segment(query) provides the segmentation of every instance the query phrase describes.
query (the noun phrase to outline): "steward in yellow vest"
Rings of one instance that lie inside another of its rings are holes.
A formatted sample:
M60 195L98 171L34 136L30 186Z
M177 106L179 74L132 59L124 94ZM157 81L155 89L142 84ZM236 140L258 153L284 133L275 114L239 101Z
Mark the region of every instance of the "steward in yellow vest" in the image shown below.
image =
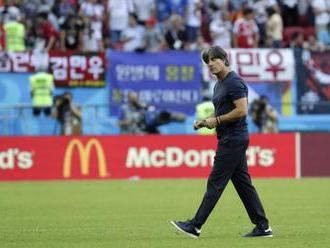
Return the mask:
M37 73L31 76L30 79L30 85L31 93L33 108L33 114L35 115L39 115L42 110L44 111L46 115L50 115L51 111L51 108L53 104L53 97L54 79L53 75L46 72L37 72Z
M14 21L10 21L4 25L5 36L6 44L6 50L12 52L24 52L25 50L25 26L21 23L15 20Z
M197 118L198 120L202 120L208 118L214 114L214 106L212 102L208 100L206 101L205 101L196 105L196 112ZM202 135L210 135L215 134L215 129L200 128L199 130L198 128L198 133Z

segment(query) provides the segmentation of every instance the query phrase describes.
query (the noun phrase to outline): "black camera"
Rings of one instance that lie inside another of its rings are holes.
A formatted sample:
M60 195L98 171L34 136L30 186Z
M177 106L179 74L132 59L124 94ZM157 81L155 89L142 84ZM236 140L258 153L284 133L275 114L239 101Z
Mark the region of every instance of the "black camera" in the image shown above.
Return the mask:
M66 108L70 106L70 99L69 99L65 97L64 96L60 105L62 108Z
M61 95L56 95L54 98L54 107L55 107L58 114L58 119L60 120L64 118L65 113L66 113L71 110L71 93L65 93Z

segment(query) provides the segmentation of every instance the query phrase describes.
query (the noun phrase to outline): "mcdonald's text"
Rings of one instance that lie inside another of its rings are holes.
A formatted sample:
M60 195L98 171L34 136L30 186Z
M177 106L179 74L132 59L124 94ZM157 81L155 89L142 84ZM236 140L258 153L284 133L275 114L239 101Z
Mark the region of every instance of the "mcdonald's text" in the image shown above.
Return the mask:
M91 136L57 137L2 137L0 145L0 180L80 180L101 179L105 180L130 178L136 176L140 178L203 178L208 176L212 168L217 142L216 137L210 136L186 135L173 135L167 136L155 135L150 137L142 136ZM250 144L246 154L250 172L253 177L296 177L296 144L295 134L275 134L273 135L251 135Z
M17 148L10 148L5 151L0 151L0 169L13 169L16 167L20 169L30 169L33 165L33 153L28 151L21 150Z

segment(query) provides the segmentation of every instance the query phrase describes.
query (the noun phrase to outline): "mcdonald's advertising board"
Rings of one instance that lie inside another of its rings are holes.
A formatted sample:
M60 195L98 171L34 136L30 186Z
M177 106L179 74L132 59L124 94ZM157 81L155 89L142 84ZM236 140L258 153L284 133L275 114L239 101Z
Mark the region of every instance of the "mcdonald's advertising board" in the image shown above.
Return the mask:
M0 181L13 180L53 180L108 179L151 178L200 178L207 177L212 167L217 139L213 136L197 136L192 135L182 136L162 136L83 136L61 137L2 137L0 145ZM247 157L250 173L255 177L296 177L295 134L276 134L274 135L252 135L249 147L247 151Z

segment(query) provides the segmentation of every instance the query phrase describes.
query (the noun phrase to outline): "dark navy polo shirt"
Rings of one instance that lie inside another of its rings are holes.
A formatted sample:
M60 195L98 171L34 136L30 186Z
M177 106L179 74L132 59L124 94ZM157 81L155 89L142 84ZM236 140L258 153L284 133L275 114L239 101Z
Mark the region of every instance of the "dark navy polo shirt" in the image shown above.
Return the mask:
M219 80L215 85L214 89L213 98L212 100L215 108L215 116L220 116L232 111L235 107L233 102L237 100L248 96L248 89L244 80L233 71L230 71L223 80ZM216 127L217 135L218 139L221 140L233 139L240 140L248 140L248 130L247 126L246 117L243 117L235 121L223 123Z

